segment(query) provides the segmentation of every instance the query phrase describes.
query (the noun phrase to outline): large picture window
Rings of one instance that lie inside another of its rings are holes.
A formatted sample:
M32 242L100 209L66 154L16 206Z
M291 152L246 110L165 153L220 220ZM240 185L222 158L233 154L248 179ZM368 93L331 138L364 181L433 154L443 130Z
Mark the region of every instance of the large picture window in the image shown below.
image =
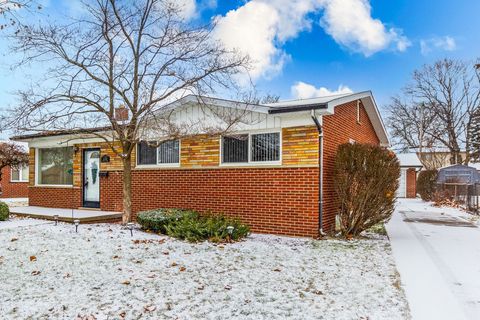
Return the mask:
M73 147L61 147L59 148L52 148L38 149L37 166L37 183L43 185L73 185Z
M259 163L276 162L280 161L280 132L274 132L272 133L246 134L231 136L226 136L222 138L222 163Z
M28 182L29 176L29 170L28 166L24 166L20 168L12 168L11 173L11 181L14 182Z
M180 161L180 147L179 140L168 140L170 141L165 141L158 145L158 147L152 146L155 143L151 143L143 142L139 143L137 149L137 165L178 165Z

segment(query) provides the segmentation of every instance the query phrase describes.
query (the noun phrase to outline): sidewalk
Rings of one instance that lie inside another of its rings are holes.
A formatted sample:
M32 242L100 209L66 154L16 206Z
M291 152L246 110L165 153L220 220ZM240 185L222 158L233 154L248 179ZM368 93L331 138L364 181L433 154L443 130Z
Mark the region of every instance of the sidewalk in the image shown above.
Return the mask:
M434 208L418 199L410 200L406 199L400 201L392 219L386 226L391 242L393 252L410 307L413 319L478 319L480 312L480 229L463 218L464 214L455 209Z

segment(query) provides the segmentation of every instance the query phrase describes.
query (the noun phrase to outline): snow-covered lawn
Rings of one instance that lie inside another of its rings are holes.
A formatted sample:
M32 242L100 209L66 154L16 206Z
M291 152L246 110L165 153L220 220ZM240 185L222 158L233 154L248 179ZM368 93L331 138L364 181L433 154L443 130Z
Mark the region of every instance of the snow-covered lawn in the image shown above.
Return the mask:
M0 229L0 313L3 319L71 319L93 315L97 319L331 319L408 319L409 312L394 264L389 243L386 239L345 241L332 240L320 241L261 235L253 235L244 241L235 244L215 245L210 243L192 244L135 230L133 237L119 225L81 225L77 234L71 224L42 224Z

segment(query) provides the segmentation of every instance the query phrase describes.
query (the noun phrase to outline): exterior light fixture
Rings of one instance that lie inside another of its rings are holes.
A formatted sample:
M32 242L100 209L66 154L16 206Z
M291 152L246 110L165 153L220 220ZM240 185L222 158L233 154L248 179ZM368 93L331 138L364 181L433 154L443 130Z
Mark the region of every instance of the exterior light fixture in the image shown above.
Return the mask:
M72 222L74 222L75 228L75 232L78 232L78 227L80 223L80 220L76 219Z
M53 217L55 222L55 226L57 226L59 218L59 216L60 215L57 214L53 215Z
M228 242L232 242L232 237L234 229L234 227L232 226L227 226L226 229L228 233Z
M133 233L134 223L130 222L126 224L128 225L127 226L130 231L132 237L133 237Z

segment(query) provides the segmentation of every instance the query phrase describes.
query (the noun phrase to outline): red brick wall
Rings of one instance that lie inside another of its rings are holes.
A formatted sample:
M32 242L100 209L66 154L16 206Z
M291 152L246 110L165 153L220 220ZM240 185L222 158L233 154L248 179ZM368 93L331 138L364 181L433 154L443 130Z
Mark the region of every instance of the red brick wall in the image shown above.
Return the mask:
M318 195L318 168L241 168L195 169L144 170L134 170L132 188L133 194L133 214L143 210L158 208L180 208L193 209L202 212L213 212L237 217L246 223L256 232L281 234L299 236L316 236L318 228L318 213L317 209ZM101 178L110 186L101 190L102 204L102 210L121 210L121 207L113 207L112 204L121 205L122 198L121 179L119 172L111 173L108 178Z
M334 181L334 171L335 157L339 144L348 143L351 138L357 143L367 143L378 144L379 140L363 106L361 104L360 113L360 122L357 122L356 101L335 107L335 115L327 116L323 117L324 137L324 160L323 164L324 170L324 184L323 188L324 194L324 215L323 228L325 232L331 232L335 225L335 218L337 209L335 200Z
M2 170L2 179L0 183L1 185L1 193L0 198L21 198L28 197L28 182L11 182L11 167L4 167Z
M41 187L29 186L29 204L33 206L37 206L59 208L77 208L81 206L81 195L80 188L76 187L65 188L63 187L47 187L43 186Z
M406 197L409 198L416 198L416 170L414 169L409 169L407 170L406 179Z

